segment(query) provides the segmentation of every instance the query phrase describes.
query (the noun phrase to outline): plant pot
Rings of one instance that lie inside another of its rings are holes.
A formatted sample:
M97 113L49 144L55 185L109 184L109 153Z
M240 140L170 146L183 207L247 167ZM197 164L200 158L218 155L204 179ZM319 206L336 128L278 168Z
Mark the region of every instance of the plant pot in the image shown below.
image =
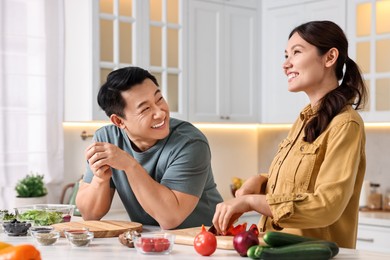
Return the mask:
M27 205L42 204L46 204L47 202L47 195L39 197L15 197L14 203L14 207L27 206Z

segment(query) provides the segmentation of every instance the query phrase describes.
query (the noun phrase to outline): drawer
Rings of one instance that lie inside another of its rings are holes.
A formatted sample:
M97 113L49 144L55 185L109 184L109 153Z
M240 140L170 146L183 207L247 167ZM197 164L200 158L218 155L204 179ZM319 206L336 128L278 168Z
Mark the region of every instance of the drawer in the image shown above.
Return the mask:
M356 249L359 249L380 252L390 252L389 242L390 232L390 228L386 227L366 225L359 224L358 229L357 242Z

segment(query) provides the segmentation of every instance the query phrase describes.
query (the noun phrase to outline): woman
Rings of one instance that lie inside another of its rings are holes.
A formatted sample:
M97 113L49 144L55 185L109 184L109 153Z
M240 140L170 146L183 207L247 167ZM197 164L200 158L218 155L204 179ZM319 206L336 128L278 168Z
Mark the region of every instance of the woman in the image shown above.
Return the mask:
M355 248L357 231L359 198L366 167L364 123L357 112L366 99L366 89L358 65L348 57L348 44L345 34L339 26L329 21L313 21L298 26L290 33L283 68L288 80L288 90L294 92L304 91L310 99L310 104L304 108L293 125L286 139L282 141L267 174L258 175L248 179L236 193L236 198L217 205L216 212L213 218L213 223L218 232L224 233L229 225L245 212L254 210L262 215L259 225L260 231L278 230L336 242L342 247Z

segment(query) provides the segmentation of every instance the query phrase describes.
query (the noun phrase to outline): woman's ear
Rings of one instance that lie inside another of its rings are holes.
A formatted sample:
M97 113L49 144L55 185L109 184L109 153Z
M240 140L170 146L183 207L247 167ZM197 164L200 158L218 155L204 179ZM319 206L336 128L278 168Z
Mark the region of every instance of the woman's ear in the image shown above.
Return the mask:
M122 118L119 116L115 114L112 114L110 117L110 121L115 125L118 127L123 129L124 127L125 129L125 126Z
M326 60L325 61L325 65L326 67L330 67L334 65L336 62L339 55L339 52L337 48L331 48L326 54L325 56Z

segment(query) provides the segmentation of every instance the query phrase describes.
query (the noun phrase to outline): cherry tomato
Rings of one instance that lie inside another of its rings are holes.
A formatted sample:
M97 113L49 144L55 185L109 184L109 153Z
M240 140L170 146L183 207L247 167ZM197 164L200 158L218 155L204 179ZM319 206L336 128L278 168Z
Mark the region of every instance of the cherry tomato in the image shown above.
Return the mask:
M141 246L143 251L146 252L152 252L154 249L154 240L150 238L142 238L141 241Z
M165 238L155 238L154 241L154 252L161 252L166 250L169 249L169 244L170 246L169 240Z
M203 256L209 256L214 253L217 247L217 240L214 234L213 234L205 229L204 225L202 225L202 228L200 233L195 237L194 242L194 247L197 253L198 253Z

